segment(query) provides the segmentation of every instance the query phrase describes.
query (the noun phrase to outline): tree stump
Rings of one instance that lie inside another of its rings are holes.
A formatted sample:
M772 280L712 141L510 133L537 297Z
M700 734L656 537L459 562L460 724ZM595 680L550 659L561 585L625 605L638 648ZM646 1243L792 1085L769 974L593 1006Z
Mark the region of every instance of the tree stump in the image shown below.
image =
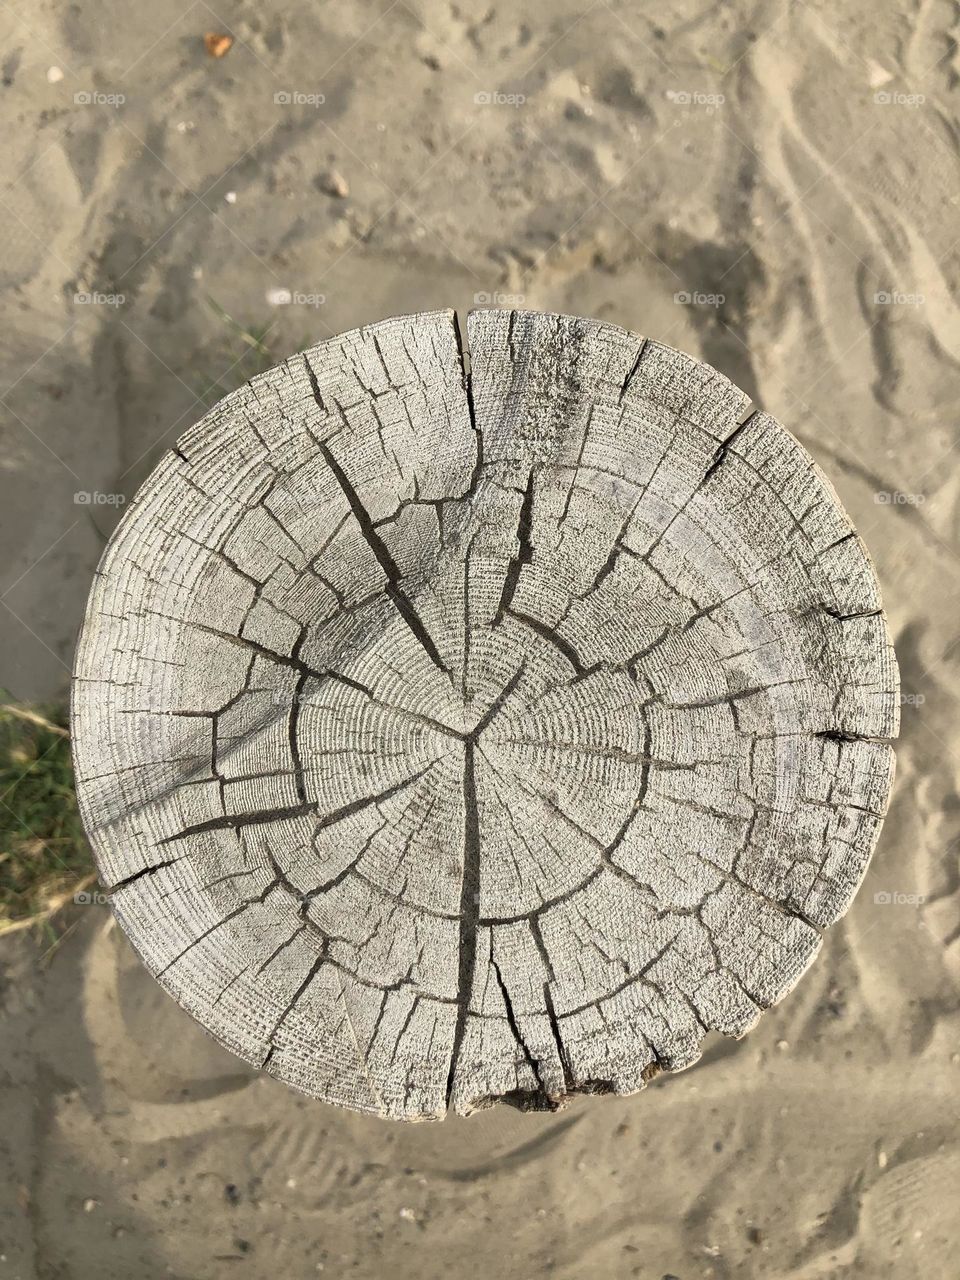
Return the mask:
M118 920L154 977L226 1047L302 1091L330 1102L399 1119L435 1118L501 1101L551 1109L578 1092L635 1092L656 1073L693 1064L709 1030L740 1037L797 982L860 884L886 808L898 718L897 671L871 565L831 486L798 443L716 370L607 323L551 314L486 310L469 315L467 356L452 311L391 319L311 347L226 397L161 460L119 525L96 574L76 661L73 712L81 813Z

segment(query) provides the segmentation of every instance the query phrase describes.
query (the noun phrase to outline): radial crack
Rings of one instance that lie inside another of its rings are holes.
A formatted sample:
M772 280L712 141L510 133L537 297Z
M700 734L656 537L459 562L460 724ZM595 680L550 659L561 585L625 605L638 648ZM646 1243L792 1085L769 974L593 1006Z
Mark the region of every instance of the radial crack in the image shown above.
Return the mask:
M632 364L625 376L621 385L618 397L618 403L622 404L629 389L630 385L638 371L646 343L646 338L641 338L637 352Z
M521 1029L505 982L499 965L492 953L492 933L491 935L491 945L490 964L497 980L505 1009L508 1025L537 1083L538 1088L545 1098L550 1097L542 1075L539 1061L535 1058L526 1042Z
M563 1074L565 1091L570 1094L575 1090L576 1082L560 1029L559 1020L554 1004L551 987L556 977L551 959L542 932L538 917L534 914L529 921L530 932L541 960L545 976L543 986L544 1007L556 1047L558 1058Z
M312 365L304 354L303 361L304 367L308 378L314 399L322 412L327 413L327 407L323 398L316 373Z
M532 543L532 517L535 479L533 470L531 469L521 503L516 534L518 549L508 566L503 585L500 601L494 619L494 625L498 624L511 606L523 567L532 563L534 550Z
M375 525L347 476L326 445L320 444L320 450L343 493L356 519L362 534L387 579L386 591L415 637L434 664L446 674L450 673L414 605L401 587L402 573L377 531Z
M164 838L158 843L165 844L207 831L227 829L238 830L247 826L262 825L303 816L312 813L318 815L317 830L326 828L369 807L383 802L414 783L432 767L432 762L409 778L377 794L360 798L323 815L319 814L318 802L314 801L283 807L253 811L241 814L229 814L209 819L192 825L173 835Z
M464 811L463 869L461 890L458 980L458 1009L446 1088L446 1100L449 1107L452 1096L455 1075L469 1012L475 967L479 910L480 868L480 834L475 769L475 746L468 740L464 749L463 797Z
M523 661L520 666L497 697L490 705L470 733L466 737L466 741L476 743L481 735L499 713L523 677L527 665Z
M707 468L702 483L706 482L717 470L725 460L732 445L738 438L751 422L757 411L753 409L719 445L713 459Z
M260 1064L262 1068L266 1068L273 1056L276 1046L273 1042L276 1035L303 995L326 960L326 953L322 952L312 962L308 971L274 1024L267 1037L268 1049Z

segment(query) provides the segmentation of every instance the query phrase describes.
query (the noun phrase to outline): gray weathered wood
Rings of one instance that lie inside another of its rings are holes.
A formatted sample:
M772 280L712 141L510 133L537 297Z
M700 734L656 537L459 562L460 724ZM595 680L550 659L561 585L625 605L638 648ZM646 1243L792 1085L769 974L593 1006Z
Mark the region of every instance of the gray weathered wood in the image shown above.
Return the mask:
M740 1036L795 984L858 889L887 804L898 718L897 673L873 570L830 485L797 442L720 374L686 355L608 324L557 315L483 310L468 317L469 378L452 312L393 319L314 346L225 398L159 462L110 542L94 582L75 667L74 736L80 808L119 920L153 975L227 1047L309 1094L363 1111L418 1120L503 1099L543 1107L579 1091L635 1092L658 1070L689 1066L709 1029Z

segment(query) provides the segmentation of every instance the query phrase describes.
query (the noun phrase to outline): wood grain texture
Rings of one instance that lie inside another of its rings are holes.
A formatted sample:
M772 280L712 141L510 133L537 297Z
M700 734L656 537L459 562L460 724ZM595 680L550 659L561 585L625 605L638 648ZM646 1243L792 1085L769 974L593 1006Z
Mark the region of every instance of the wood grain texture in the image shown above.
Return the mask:
M708 1030L740 1036L796 983L859 887L887 805L898 720L897 671L871 564L829 484L798 443L719 373L683 354L610 325L566 316L494 310L469 315L466 358L450 311L389 320L314 346L224 399L163 458L120 523L97 572L75 663L74 738L80 808L118 919L152 973L221 1043L295 1087L333 1103L401 1119L435 1118L502 1100L551 1107L577 1091L635 1092L656 1072L691 1065Z

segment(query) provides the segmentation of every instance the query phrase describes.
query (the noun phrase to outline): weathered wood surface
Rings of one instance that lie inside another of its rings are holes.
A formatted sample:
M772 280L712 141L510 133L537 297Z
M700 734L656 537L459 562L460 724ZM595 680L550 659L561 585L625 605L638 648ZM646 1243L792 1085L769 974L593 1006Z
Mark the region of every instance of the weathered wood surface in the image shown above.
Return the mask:
M797 982L860 883L886 807L898 719L897 672L870 562L828 483L795 439L712 368L608 324L555 315L485 310L468 317L469 377L452 312L398 318L319 344L224 399L165 456L127 513L100 563L78 651L74 689L75 758L82 814L120 923L160 983L228 1048L300 1089L331 1102L407 1120L468 1111L496 1099L550 1106L581 1090L637 1091L654 1073L692 1064L707 1030L740 1036Z

